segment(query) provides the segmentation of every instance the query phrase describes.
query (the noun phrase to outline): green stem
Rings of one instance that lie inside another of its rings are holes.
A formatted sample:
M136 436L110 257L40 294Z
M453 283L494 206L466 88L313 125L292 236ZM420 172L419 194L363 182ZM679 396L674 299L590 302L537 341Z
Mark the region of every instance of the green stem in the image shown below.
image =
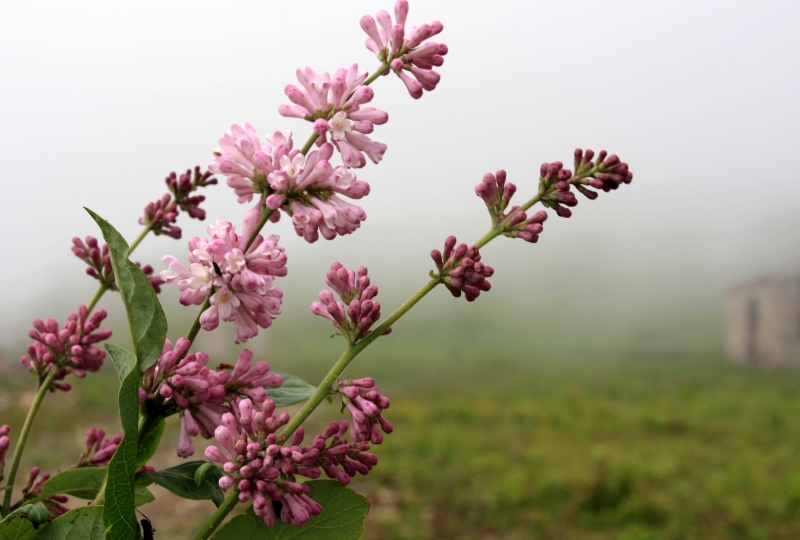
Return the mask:
M108 285L102 282L87 305L87 312L91 313L99 300L108 289Z
M190 342L193 342L197 335L200 329L200 319L204 311L209 308L210 304L210 293L198 312L197 316L190 329L186 337Z
M145 237L152 229L152 224L147 224L143 229L139 235L130 245L128 250L128 254L132 253ZM175 201L173 200L170 204Z
M243 252L247 253L250 248L258 235L265 225L271 216L275 211L263 206L261 210L260 218L258 223L250 238L249 239ZM313 139L310 139L310 142L313 143Z
M307 141L301 150L302 155L306 155L309 151L314 142L318 139L319 135L320 134L314 133L312 133L312 134Z
M315 392L286 426L280 436L279 441L285 441L308 417L328 395L333 385L351 362L365 348L385 331L440 283L440 279L432 279L403 304L382 323L369 334L355 344L350 345L322 381Z
M56 376L59 370L57 366L53 365L44 380L41 384L35 395L20 432L10 467L2 508L2 515L7 514L10 508L13 489L20 462L33 422L45 395Z
M368 86L378 78L388 71L390 69L390 65L387 63L385 63L367 79L364 81L363 86Z
M231 511L239 502L238 497L240 491L234 487L220 506L200 531L195 538L195 540L207 540L216 529Z

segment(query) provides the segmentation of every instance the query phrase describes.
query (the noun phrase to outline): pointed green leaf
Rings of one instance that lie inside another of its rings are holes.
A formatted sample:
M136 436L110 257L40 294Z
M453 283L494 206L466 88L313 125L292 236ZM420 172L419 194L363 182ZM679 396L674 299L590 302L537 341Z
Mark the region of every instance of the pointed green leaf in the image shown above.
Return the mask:
M123 430L123 438L109 463L102 522L108 538L115 540L138 540L139 532L134 503L134 485L137 466L138 414L138 394L140 374L134 355L122 348L107 344L105 349L108 351L121 382L118 399L120 416Z
M165 429L165 421L163 417L159 417L146 428L146 433L142 436L138 447L136 468L137 470L151 459L157 449Z
M276 407L283 407L299 403L307 400L316 391L316 387L306 382L293 374L278 372L273 370L273 373L277 373L281 375L283 379L281 387L268 389L269 398L275 402Z
M318 516L313 516L300 528L279 521L275 528L266 527L262 518L255 515L251 506L245 513L235 517L219 530L213 539L220 540L358 540L363 533L365 519L369 509L369 502L362 496L335 481L327 480L309 481L312 488L310 497L323 506L323 512Z
M149 503L155 500L155 496L146 488L135 489L134 496L134 503L136 507Z
M0 523L0 540L33 540L39 537L39 533L44 530L47 525L40 526L39 530L34 529L33 524L28 520L20 516L16 516L3 523Z
M86 540L104 540L103 521L103 506L91 506L74 509L57 518L44 528L36 540L71 540L75 539Z
M208 462L202 461L190 461L165 470L152 472L142 472L142 476L183 498L195 500L211 499L217 507L224 501L224 495L217 482L223 473L216 467L206 473L203 483L199 487L195 481L195 475L198 469Z
M86 209L99 226L105 240L108 244L110 257L117 285L125 305L131 330L134 354L138 359L139 368L144 371L156 362L163 348L167 330L167 323L164 313L149 279L137 266L128 259L128 244L115 228L105 220L90 210Z
M210 462L206 462L198 467L194 474L195 486L200 487L205 483L208 476L216 473L213 473L212 469L216 469L217 467L214 463ZM217 475L217 480L219 479L219 475Z
M87 467L62 471L51 478L46 482L39 497L43 499L51 497L52 495L61 494L69 495L77 498L90 500L94 499L101 487L106 475L106 468L102 467Z

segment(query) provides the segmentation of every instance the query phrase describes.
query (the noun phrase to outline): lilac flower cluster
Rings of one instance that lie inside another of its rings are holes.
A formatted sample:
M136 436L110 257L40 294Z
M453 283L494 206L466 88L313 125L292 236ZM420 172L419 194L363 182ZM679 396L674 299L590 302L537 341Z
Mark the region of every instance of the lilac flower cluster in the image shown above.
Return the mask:
M343 200L341 196L358 200L369 193L369 183L357 180L353 172L342 166L334 167L328 162L334 152L331 143L322 144L319 149L305 156L293 146L291 132L275 132L262 142L251 125L246 123L244 127L234 124L219 142L220 147L215 153L216 161L208 168L227 177L227 184L234 189L240 203L249 202L257 192L270 210L282 210L291 217L296 233L310 242L316 241L320 235L329 240L355 231L366 217L366 213L359 207ZM281 214L274 215L275 222Z
M51 477L50 473L45 473L40 476L41 470L39 466L33 466L30 472L27 485L22 489L23 500L28 500L37 497L42 491L45 484ZM41 501L52 514L57 517L69 511L69 508L62 505L68 501L67 495L52 495Z
M104 430L91 427L86 432L85 446L75 467L82 467L86 466L97 467L104 467L108 465L122 439L122 434L119 433L110 438L106 439Z
M331 320L333 324L350 343L354 343L368 334L372 325L380 320L380 302L372 300L378 293L378 287L371 284L365 267L360 267L355 271L346 269L340 263L334 262L326 274L326 282L336 293L342 301L337 302L330 290L324 290L319 293L320 301L312 302L310 309L315 314ZM384 333L391 334L391 326Z
M62 380L70 373L80 378L84 377L87 372L95 372L99 370L106 355L105 351L94 346L98 342L108 339L112 333L110 329L98 329L108 313L104 310L98 310L89 315L86 306L80 306L77 313L70 313L64 326L60 329L57 321L51 318L44 321L38 318L33 321L33 328L29 332L29 336L36 341L27 347L27 354L20 357L20 362L42 382L50 369L58 369L55 380ZM58 389L67 391L72 387L68 384L54 382L50 390Z
M513 183L506 181L506 170L498 170L496 174L489 173L485 174L481 182L475 186L475 192L485 203L492 217L492 222L494 226L504 221L508 216L512 216L503 229L503 234L510 237L517 237L532 243L536 243L543 228L543 223L547 218L546 212L540 211L530 217L523 211L519 211L520 206L514 206L505 214L505 210L517 189Z
M433 277L439 278L446 286L454 297L460 297L463 292L466 301L473 301L479 296L481 291L489 291L491 286L487 278L492 276L494 272L493 268L480 262L481 256L477 247L473 246L468 247L463 243L456 246L457 240L455 236L450 236L445 240L444 253L436 249L431 251L431 257L437 266L438 274L431 273Z
M7 425L0 425L0 480L4 479L3 478L3 472L5 465L5 456L10 446L10 439L8 435L10 431L10 426L6 424Z
M211 305L201 315L200 324L203 329L209 331L217 328L220 319L234 323L236 343L244 342L257 335L260 328L268 328L281 311L282 291L273 284L275 276L286 276L286 256L283 249L278 246L278 237L272 234L265 238L259 234L252 238L259 220L259 210L251 210L246 213L242 236L237 234L232 224L219 218L216 225L207 227L210 239L193 238L188 241L190 268L184 268L173 255L162 258L169 268L161 272L161 278L168 283L176 283L181 292L180 301L183 305L201 305L208 299Z
M540 186L539 191L544 205L554 209L559 216L567 218L573 214L568 207L575 207L578 203L577 199L570 189L574 185L578 191L591 200L597 199L598 193L587 188L591 187L606 192L616 189L623 184L629 184L632 180L633 176L629 169L628 164L621 161L617 155L608 156L605 150L599 153L596 161L592 161L595 153L591 150L575 149L575 175L572 171L563 168L563 163L558 161L551 163L543 163L540 170Z
M382 125L388 121L388 114L372 107L360 108L374 98L374 92L370 87L361 85L367 78L367 71L359 71L356 63L346 70L342 68L336 71L332 78L327 72L319 74L309 67L297 70L297 77L303 89L290 84L286 86L285 93L294 105L283 104L279 108L279 113L286 117L302 118L314 122L314 130L319 136L316 141L318 147L325 143L329 133L333 143L340 152L345 166L349 168L360 168L366 165L365 153L375 164L380 161L387 148L385 144L372 141L367 135L373 132L374 124Z
M188 457L194 454L193 436L201 435L207 439L212 437L224 414L231 412L232 408L243 396L260 402L265 400L268 394L264 387L280 387L283 379L279 374L271 373L269 364L263 360L252 364L253 353L246 349L241 352L235 366L231 366L231 372L221 368L217 371L207 368L209 356L202 352L187 354L192 343L184 337L177 339L175 346L167 339L158 361L144 372L139 394L140 404L150 400L159 400L163 411L177 409L180 414L180 433L176 450L180 457Z
M193 172L189 169L179 177L172 171L165 181L171 193L164 194L161 199L150 203L145 207L144 216L138 220L140 224L149 226L151 231L157 235L166 235L179 240L182 234L181 229L174 225L181 210L187 212L191 217L201 220L205 220L206 212L198 206L206 199L203 195L190 196L198 188L216 184L217 180L211 177L212 173L207 171L203 173L198 165Z
M348 421L334 422L322 433L316 436L310 445L301 448L305 428L299 427L292 435L287 446L280 446L275 432L289 421L288 413L275 414L275 403L268 399L255 406L250 399L243 399L233 408L234 412L223 415L221 424L215 431L215 439L222 448L210 446L205 449L205 459L222 464L225 475L219 481L220 488L227 490L236 486L240 502L252 500L254 513L262 518L269 527L276 526L278 513L283 522L300 526L312 516L321 513L323 507L309 497L311 486L297 482L296 475L314 479L321 475L321 468L330 477L346 485L356 473L366 474L377 464L378 458L368 452L369 444L365 442L351 444L341 438L348 429ZM238 424L234 415L238 414Z
M351 436L356 443L369 442L380 445L383 441L383 433L390 434L393 430L391 423L383 417L382 411L388 408L390 404L389 398L380 394L372 378L359 379L339 382L339 392L344 396L346 405L350 412L352 421Z
M398 77L402 80L411 96L416 99L420 98L424 91L432 91L438 84L441 76L432 68L443 65L444 57L448 51L447 45L425 41L443 31L443 25L438 21L413 27L406 36L405 28L409 7L407 0L398 0L394 6L395 21L393 25L390 14L383 10L378 11L375 18L365 14L360 21L361 28L367 33L366 47L377 56L379 60L389 65Z
M632 181L633 175L627 163L622 162L617 155L608 155L605 150L600 151L595 162L593 161L594 153L590 148L585 151L576 148L574 155L575 174L571 182L579 191L589 199L597 198L597 193L590 190L585 187L587 185L605 192L619 188L623 183L628 184Z
M73 243L72 250L75 255L87 264L86 273L97 280L106 285L108 289L113 290L117 289L114 275L107 244L100 246L97 239L91 236L87 236L85 242L78 237L73 238ZM135 264L142 269L143 273L148 277L156 293L160 293L164 281L157 275L152 275L154 271L150 265L141 266L141 263L137 261Z

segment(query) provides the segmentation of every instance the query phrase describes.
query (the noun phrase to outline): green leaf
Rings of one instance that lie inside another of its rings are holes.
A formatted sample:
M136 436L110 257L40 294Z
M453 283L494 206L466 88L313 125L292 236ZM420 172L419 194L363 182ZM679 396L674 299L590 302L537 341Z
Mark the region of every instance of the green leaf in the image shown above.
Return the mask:
M224 501L224 495L217 482L223 473L215 467L207 472L203 483L199 487L195 482L195 474L207 461L190 461L165 470L153 472L143 472L142 476L161 486L184 499L200 500L211 499L217 507Z
M135 489L134 496L134 503L136 507L149 503L155 500L155 496L146 488Z
M102 520L107 537L114 540L138 540L139 536L138 522L135 515L134 492L135 475L137 468L138 410L138 394L140 374L134 355L124 349L106 343L106 349L110 355L121 382L118 399L120 415L123 431L123 438L109 463Z
M305 401L315 392L317 388L294 375L286 373L278 372L273 370L273 373L277 373L281 375L283 379L281 387L268 389L269 398L275 402L276 407L282 407L291 405Z
M318 516L312 516L303 526L298 527L278 521L275 528L266 527L262 518L255 515L251 506L247 512L235 517L219 530L213 539L221 540L358 540L363 533L365 519L369 509L369 503L365 498L335 481L326 480L307 482L313 487L309 496L323 506L323 512Z
M205 482L209 474L214 474L211 469L217 469L217 466L211 462L207 462L197 468L194 475L195 485L200 488ZM217 481L219 478L217 476Z
M103 506L91 506L78 508L70 511L57 518L44 528L36 540L71 540L75 539L86 540L104 540L103 519Z
M157 449L165 429L165 422L164 417L159 416L153 423L149 424L144 435L142 435L138 446L136 468L137 470L149 460L153 456Z
M99 226L105 240L108 244L110 257L117 285L126 308L133 341L133 348L140 370L144 371L156 362L163 348L167 330L167 322L162 308L148 277L133 263L128 258L128 244L118 231L105 220L90 210L86 209Z
M106 475L106 468L102 467L87 467L63 471L50 478L45 484L39 497L42 499L58 494L63 494L72 496L77 498L90 500L94 499L101 487Z
M39 537L39 533L30 521L22 517L16 516L6 522L0 524L0 540L33 540ZM39 530L44 531L43 527Z

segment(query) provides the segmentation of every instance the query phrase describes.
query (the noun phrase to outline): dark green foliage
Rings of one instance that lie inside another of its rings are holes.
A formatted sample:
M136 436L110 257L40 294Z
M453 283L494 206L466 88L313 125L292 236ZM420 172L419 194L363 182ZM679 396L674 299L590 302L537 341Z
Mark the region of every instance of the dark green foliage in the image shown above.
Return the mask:
M82 499L91 500L95 498L101 487L106 474L106 467L86 467L63 471L50 478L44 486L40 495L42 499L58 494L63 494Z
M218 468L214 467L206 470L202 483L198 484L195 480L198 469L208 462L202 461L191 461L160 471L141 473L141 477L161 486L182 498L200 500L211 499L217 507L224 501L224 494L218 486L218 481L222 474Z
M361 537L364 527L364 520L369 510L369 504L364 497L334 481L328 480L309 481L313 489L309 496L323 506L323 512L318 516L312 516L303 526L298 527L278 521L275 528L266 527L262 518L255 515L250 507L247 512L234 518L215 534L213 540L357 540Z

